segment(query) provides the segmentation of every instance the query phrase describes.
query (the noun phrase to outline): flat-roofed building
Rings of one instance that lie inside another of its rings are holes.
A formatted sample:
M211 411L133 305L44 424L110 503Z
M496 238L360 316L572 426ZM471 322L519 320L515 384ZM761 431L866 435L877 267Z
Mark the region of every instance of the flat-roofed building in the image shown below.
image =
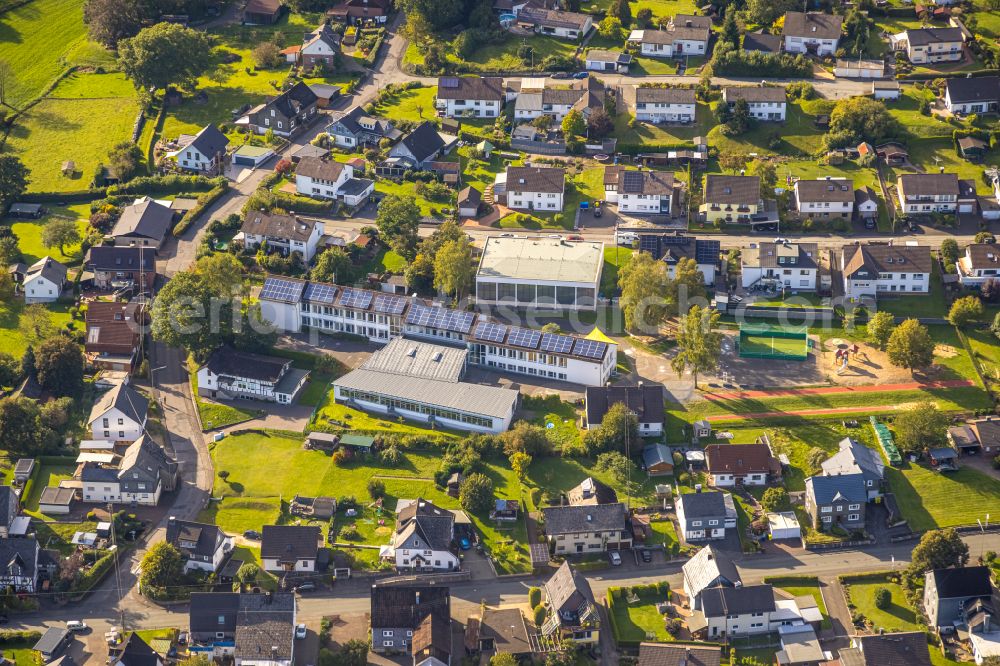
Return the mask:
M565 310L596 310L597 292L603 266L604 246L602 242L588 241L572 241L542 237L504 237L495 236L487 239L477 272L476 281L477 301L481 304L504 304L510 306Z

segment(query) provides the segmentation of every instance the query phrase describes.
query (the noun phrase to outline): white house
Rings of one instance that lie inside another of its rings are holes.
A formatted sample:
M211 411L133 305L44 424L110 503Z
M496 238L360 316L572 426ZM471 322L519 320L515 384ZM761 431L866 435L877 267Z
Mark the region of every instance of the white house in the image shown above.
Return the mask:
M162 492L174 489L177 476L177 462L170 458L159 445L146 436L142 436L130 445L117 464L88 462L83 464L79 474L84 502L103 503L109 502L155 506L158 502Z
M516 20L519 27L533 30L539 34L567 39L577 39L587 34L593 26L593 20L590 15L581 13L548 9L538 6L528 4L517 13Z
M355 207L361 204L370 197L374 189L374 180L355 178L353 166L330 159L315 157L302 157L298 164L295 172L297 193L302 195L343 201L346 206ZM320 236L323 232L323 225L318 225ZM315 244L311 250L315 254ZM310 242L314 239L310 236Z
M876 296L882 293L928 293L933 263L930 248L926 246L874 244L845 245L841 259L845 295L849 298L859 298L863 296Z
M638 382L638 385L628 386L619 385L615 386L587 387L585 394L585 411L588 430L599 427L610 407L616 404L624 404L632 414L636 414L640 437L652 437L662 435L664 418L664 389L662 384Z
M762 121L782 122L786 119L787 103L786 93L784 87L762 86L753 87L728 87L723 90L723 99L728 105L731 111L734 108L737 100L742 99L747 102L750 114L753 118Z
M826 219L833 218L849 219L853 216L855 201L855 193L853 184L849 179L827 177L822 179L812 180L798 180L794 186L794 194L797 213L800 218Z
M29 304L38 303L49 303L57 301L61 294L66 281L67 270L65 266L46 255L26 270L22 286L25 302Z
M315 572L321 537L319 525L263 525L261 532L261 560L263 569L270 572Z
M980 243L967 246L964 255L959 258L956 264L959 281L963 286L971 288L978 288L986 281L992 279L1000 279L1000 249L997 245Z
M628 41L639 46L639 51L642 56L673 58L681 58L688 55L700 56L705 55L711 32L712 22L710 17L679 14L673 17L665 30L649 29L631 31Z
M557 124L572 110L580 111L586 118L597 108L603 109L605 94L605 88L602 82L593 76L586 79L575 81L567 86L545 86L543 78L541 87L537 87L533 80L524 80L515 101L514 110L514 118L519 121L533 120L543 115L549 115Z
M172 154L178 167L185 170L197 172L213 174L217 173L224 162L229 139L217 129L215 125L210 124L201 129L191 141Z
M671 215L675 196L675 180L672 172L667 172L640 170L627 170L622 166L605 167L605 191L611 193L618 206L619 213L625 213L643 215ZM614 185L613 189L609 190L609 185ZM609 196L609 202L613 197Z
M608 50L604 49L589 49L586 54L585 61L586 70L595 71L617 73L627 73L632 61L632 55L621 51Z
M735 529L737 518L734 502L730 493L717 492L698 492L681 494L676 505L678 523L686 541L724 539L727 529Z
M696 90L688 88L678 88L635 86L624 86L623 91L623 97L638 121L657 123L673 122L678 123L689 123L694 122L696 115Z
M1000 76L971 78L961 77L947 79L943 100L949 112L962 114L996 112L1000 103Z
M198 395L219 400L253 400L291 405L308 378L309 371L292 368L291 359L241 352L225 346L214 350L205 365L197 371Z
M781 476L780 462L773 455L768 445L763 443L754 443L750 444L713 444L705 447L706 468L709 484L718 487L753 486L765 485L772 480Z
M901 94L901 87L898 81L894 80L876 80L872 82L872 89L871 93L874 99L885 101L888 100L898 100Z
M168 520L165 538L166 542L175 546L181 553L185 561L184 565L185 571L198 570L216 574L234 547L234 538L227 535L216 525L180 520L172 516Z
M894 51L904 51L912 64L921 64L959 61L963 58L965 37L963 30L957 27L926 27L928 28L910 29L890 36L890 42Z
M713 285L720 267L721 244L717 239L698 239L684 235L680 232L668 233L647 233L639 232L638 237L639 251L648 252L656 259L666 264L668 277L675 278L677 264L683 259L694 259L698 270L702 273L704 285Z
M718 640L723 636L734 637L765 634L777 632L783 627L805 625L810 619L821 620L822 616L814 611L810 616L807 610L800 609L795 599L777 599L772 585L768 584L759 585L721 586L705 589L701 595L701 609L695 613L695 618L691 621L702 625L709 640Z
M92 437L95 440L130 443L139 439L144 434L149 401L128 383L122 382L102 395L93 406L88 421Z
M564 204L565 178L565 169L556 167L508 166L505 173L497 174L494 186L494 193L502 196L506 206L512 209L534 211L561 211Z
M396 506L396 524L389 555L394 562L397 571L426 572L458 571L460 567L460 560L453 550L455 514L421 498L414 499L400 499Z
M298 54L300 63L307 71L318 65L327 69L334 69L337 57L340 52L340 37L328 23L324 24L312 32L307 33Z
M252 250L265 243L268 250L277 250L286 256L295 251L300 254L304 263L308 265L315 255L320 240L324 233L324 222L312 219L303 219L296 216L252 210L247 212L245 220L241 228L246 248ZM315 183L325 189L328 187L323 179L317 176ZM299 185L297 176L297 189Z
M499 77L451 77L439 77L435 106L440 114L448 118L462 117L485 118L495 118L499 116L505 101L503 79Z
M924 215L934 213L954 213L958 211L960 188L958 177L955 173L924 173L922 174L908 174L900 175L897 180L897 187L899 203L903 213L914 215Z
M843 17L837 15L820 13L786 12L782 33L784 41L784 51L791 53L809 53L821 56L833 55L837 49L842 30Z
M819 268L819 255L817 243L761 242L744 249L741 253L741 282L745 290L760 282L776 284L790 290L816 291Z

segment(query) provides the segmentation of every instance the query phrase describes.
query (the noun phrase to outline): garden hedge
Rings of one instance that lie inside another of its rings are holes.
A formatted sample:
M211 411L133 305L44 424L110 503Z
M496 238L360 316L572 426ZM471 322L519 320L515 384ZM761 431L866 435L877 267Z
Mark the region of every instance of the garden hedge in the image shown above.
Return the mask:
M196 205L186 213L182 218L174 227L172 231L174 236L180 236L188 229L195 220L199 217L213 204L228 191L228 181L223 181L214 188L198 196Z

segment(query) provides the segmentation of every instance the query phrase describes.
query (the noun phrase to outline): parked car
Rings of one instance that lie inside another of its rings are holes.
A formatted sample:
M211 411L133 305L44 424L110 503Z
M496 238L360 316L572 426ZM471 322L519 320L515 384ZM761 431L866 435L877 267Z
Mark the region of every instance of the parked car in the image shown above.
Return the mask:
M877 226L876 220L872 218L867 218L864 223L865 228L870 230L876 228Z
M553 74L552 73L551 78L554 79L567 79L572 76L567 72L557 72Z
M648 563L652 561L652 556L650 550L646 549L642 549L640 554L643 562Z
M622 559L620 553L617 551L609 551L609 559L612 566L620 566L622 563Z
M66 622L66 628L68 631L80 633L86 630L87 626L85 622L81 620L72 620Z
M295 590L299 592L311 591L316 589L315 584L310 582L304 582L295 587Z
M261 540L261 534L255 530L251 529L247 530L243 533L243 537L247 539L257 540Z
M295 639L302 639L306 638L307 634L307 629L305 624L301 623L296 626L295 633Z
M572 75L572 78L575 79L582 80L588 78L589 74L587 71L581 71Z

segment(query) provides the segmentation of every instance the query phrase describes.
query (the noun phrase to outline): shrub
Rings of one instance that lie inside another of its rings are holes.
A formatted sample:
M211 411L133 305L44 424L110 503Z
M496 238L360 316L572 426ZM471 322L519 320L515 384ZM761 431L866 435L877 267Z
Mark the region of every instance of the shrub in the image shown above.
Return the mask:
M530 607L534 608L540 605L541 601L541 588L533 586L529 588L528 594Z
M368 493L374 500L384 496L385 492L385 485L381 480L373 478L369 480L367 487Z
M874 603L877 609L885 609L891 604L891 593L886 587L878 586L874 593Z
M546 609L544 605L539 604L539 605L533 608L532 613L533 619L537 627L541 627L545 620L546 616Z
M357 529L354 525L349 525L351 526L347 526L340 531L339 536L344 539L351 541L358 540L361 538L360 534Z

